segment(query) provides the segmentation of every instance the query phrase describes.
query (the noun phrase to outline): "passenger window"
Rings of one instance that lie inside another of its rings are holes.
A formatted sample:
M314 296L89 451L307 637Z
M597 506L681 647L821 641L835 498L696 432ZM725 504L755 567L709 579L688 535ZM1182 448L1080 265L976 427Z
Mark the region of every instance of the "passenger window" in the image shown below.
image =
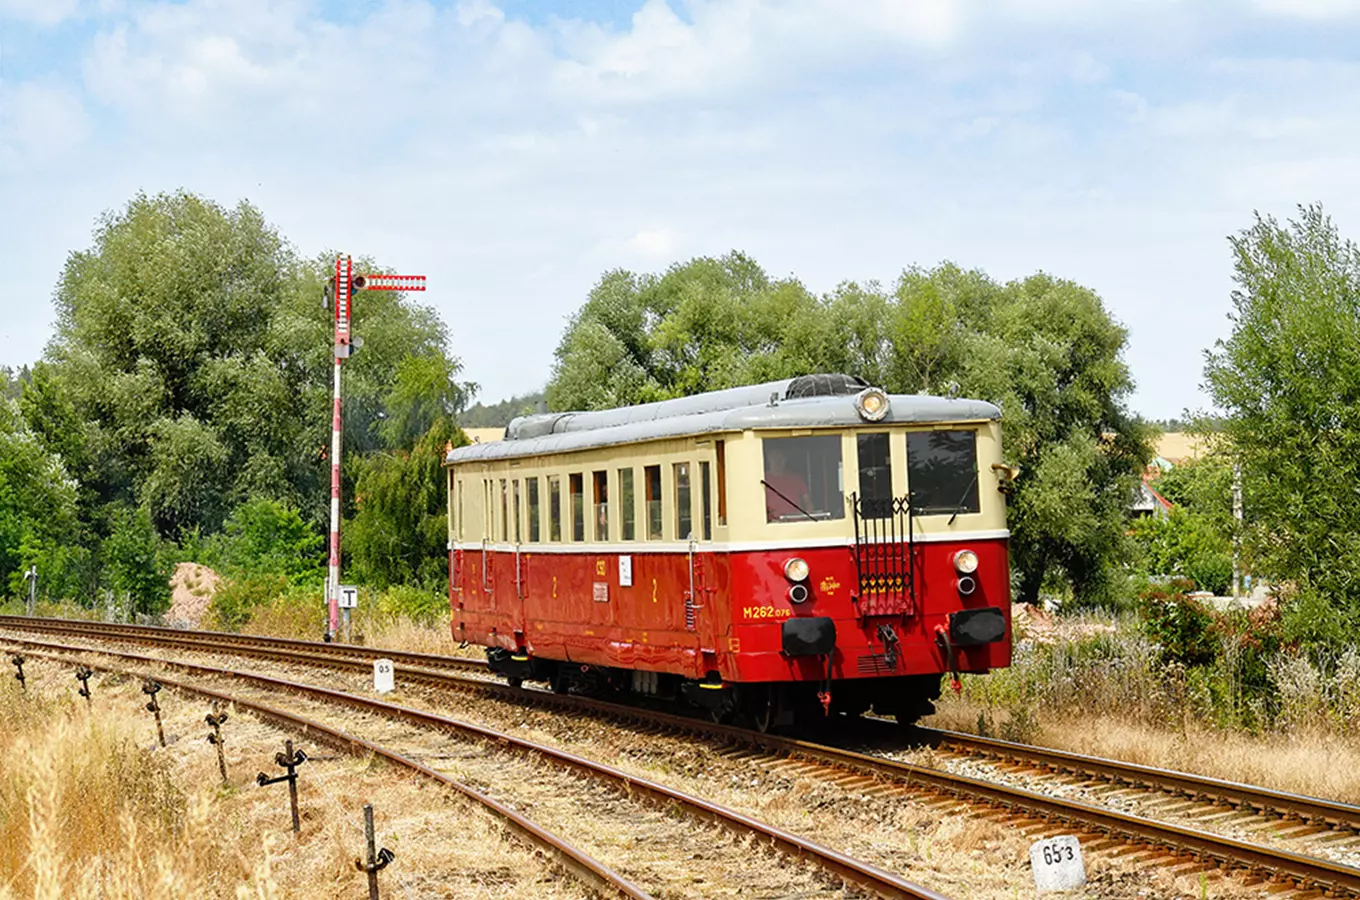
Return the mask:
M690 481L690 464L686 462L673 464L676 507L676 537L680 540L689 540L693 537L692 528L691 488Z
M593 475L593 493L595 530L594 539L598 541L609 541L608 479L606 471L595 471Z
M844 518L844 512L841 438L838 434L785 438L766 438L763 442L764 470L763 483L768 522L813 521Z
M569 475L569 485L572 521L571 539L578 542L585 541L584 516L583 474L577 473Z
M457 521L458 525L457 536L460 541L464 536L464 517L463 506L464 484L460 478L457 485Z
M625 541L635 540L635 511L634 470L630 468L618 469L620 504L621 539Z
M889 435L885 433L864 433L857 435L857 443L859 474L859 491L860 515L864 518L886 518L892 515L892 484L889 448Z
M647 536L649 540L660 540L662 536L662 521L661 470L659 466L646 466L644 471L646 496L647 524Z
M520 481L517 479L512 482L514 522L513 531L514 542L517 544L521 543L521 489Z
M502 542L508 541L508 489L506 479L500 479L500 534Z
M707 541L712 539L712 522L710 506L710 490L711 480L710 463L703 460L700 464L700 495L702 534L702 539Z
M913 509L918 515L939 514L963 514L979 512L978 476L976 459L975 432L968 430L907 433L907 460L910 496Z
M561 512L561 501L560 476L549 476L548 481L550 525L549 538L553 543L562 541Z
M715 444L716 455L717 499L717 510L718 524L724 527L727 523L726 469L725 460L725 441L719 439Z
M539 479L536 475L526 481L528 513L528 538L530 543L537 543L540 539L540 530Z

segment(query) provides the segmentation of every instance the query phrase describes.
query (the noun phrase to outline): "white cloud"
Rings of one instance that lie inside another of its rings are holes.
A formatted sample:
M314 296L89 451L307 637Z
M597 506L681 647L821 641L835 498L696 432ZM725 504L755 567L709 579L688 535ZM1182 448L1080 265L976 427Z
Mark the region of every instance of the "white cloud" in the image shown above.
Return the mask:
M1255 0L1256 7L1269 14L1317 20L1322 20L1360 15L1360 0Z
M36 82L25 82L13 87L0 86L0 166L10 169L59 163L90 134L90 122L79 96L68 88Z
M8 18L45 27L54 26L75 15L81 0L0 0L0 20Z

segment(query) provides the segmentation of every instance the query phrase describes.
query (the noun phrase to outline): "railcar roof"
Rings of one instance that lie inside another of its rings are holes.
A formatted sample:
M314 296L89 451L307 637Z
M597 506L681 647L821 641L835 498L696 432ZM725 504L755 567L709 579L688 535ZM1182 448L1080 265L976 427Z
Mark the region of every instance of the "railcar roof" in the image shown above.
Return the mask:
M788 385L788 381L682 398L693 403L661 417L654 408L683 402L676 401L603 411L611 416L593 413L567 413L540 415L518 419L507 428L506 440L471 445L449 451L448 464L555 454L663 439L754 429L776 429L931 423L1000 420L1000 408L986 401L922 395L891 395L888 415L879 423L867 423L857 414L852 393L767 402L776 385ZM763 391L766 402L751 403ZM747 400L738 406L725 405L736 399ZM634 416L620 415L632 410Z

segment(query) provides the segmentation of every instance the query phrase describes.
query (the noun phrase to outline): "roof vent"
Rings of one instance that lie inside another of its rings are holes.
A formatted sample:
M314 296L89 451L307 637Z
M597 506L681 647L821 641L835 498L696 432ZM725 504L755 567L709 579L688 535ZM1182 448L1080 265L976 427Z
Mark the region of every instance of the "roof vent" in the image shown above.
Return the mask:
M849 395L856 394L868 386L866 381L856 376L841 374L812 374L793 378L786 389L785 400L811 397Z

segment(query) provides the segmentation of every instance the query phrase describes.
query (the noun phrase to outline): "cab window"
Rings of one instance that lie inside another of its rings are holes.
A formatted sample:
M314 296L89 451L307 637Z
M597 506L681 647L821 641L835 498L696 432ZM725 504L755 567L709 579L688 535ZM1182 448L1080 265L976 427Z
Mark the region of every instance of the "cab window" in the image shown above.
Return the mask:
M936 431L907 433L907 456L909 487L912 506L917 515L976 513L980 511L976 454L976 433L969 430Z
M885 433L862 433L857 435L859 509L862 518L886 518L892 515L892 483L889 447L889 435Z
M818 521L844 518L843 479L840 435L818 435L783 438L767 438L763 441L764 475L762 482L768 522Z

